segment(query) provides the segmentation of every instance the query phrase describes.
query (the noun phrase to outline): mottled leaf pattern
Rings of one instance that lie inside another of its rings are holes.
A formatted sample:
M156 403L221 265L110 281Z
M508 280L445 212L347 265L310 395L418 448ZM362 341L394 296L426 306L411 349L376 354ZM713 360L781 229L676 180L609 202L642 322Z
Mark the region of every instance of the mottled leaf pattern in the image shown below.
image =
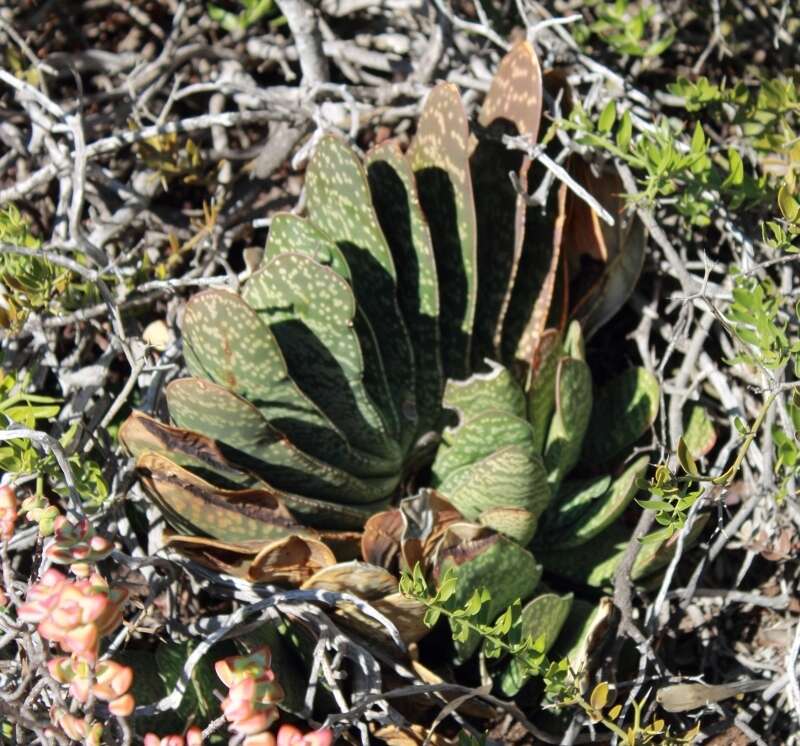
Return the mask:
M445 373L449 378L461 379L467 376L470 368L471 342L477 298L477 228L468 155L468 122L458 91L453 84L443 83L434 88L429 95L417 128L417 133L407 156L416 176L420 201L431 229L441 298L441 315L442 353Z
M548 478L555 492L563 477L577 464L592 411L592 385L590 368L583 360L572 358L562 358L559 362L556 374L556 398L554 414L550 424L544 454L544 458L548 473Z
M413 355L407 329L398 306L397 275L390 249L382 232L372 204L365 171L352 149L336 136L325 136L320 140L307 170L306 189L309 220L338 245L349 266L355 295L358 303L374 329L392 394L401 424L401 444L406 447L415 434L417 424Z
M329 267L343 278L350 280L350 271L343 254L337 245L314 227L309 221L296 215L288 213L280 213L272 219L265 252L265 261L268 261L283 253L299 253L306 254L320 264Z
M187 305L183 320L184 352L189 370L194 376L222 386L242 397L258 408L271 423L300 447L314 453L346 451L348 446L343 436L330 421L302 392L288 374L285 359L273 335L241 297L229 291L213 289L196 294Z
M183 379L172 382L167 388L167 400L171 416L179 427L204 432L217 441L228 459L236 465L251 471L279 489L343 503L361 503L375 501L387 494L397 480L396 475L381 479L362 480L343 470L313 458L296 447L280 432L268 423L257 408L244 399L220 386L196 379Z
M420 205L413 173L397 144L392 142L379 146L369 153L367 160L368 175L372 197L381 226L391 249L398 275L398 299L413 343L416 368L416 392L419 436L437 427L444 383L440 348L441 342L439 327L439 287L430 232Z
M533 595L543 569L525 547L532 543L552 574L595 586L608 584L631 532L620 520L648 463L646 455L622 468L622 453L649 427L656 413L658 387L645 371L630 371L594 392L578 318L593 330L623 303L638 276L643 244L622 214L614 185L585 171L576 176L617 212L620 229L612 234L562 186L551 189L546 206L528 205L524 195L545 170L501 141L506 132L537 139L542 111L542 73L530 43L520 41L503 60L471 132L456 86L443 82L431 91L407 154L393 141L376 146L364 160L340 136L323 135L317 143L306 172L306 217L287 213L272 216L263 264L251 273L241 293L216 288L198 293L186 306L183 323L185 357L192 378L175 380L165 389L172 425L136 412L120 430L120 441L136 459L145 487L179 535L169 534L166 543L214 570L250 580L356 593L395 621L406 643L425 635L424 604L396 592L395 571L420 562L434 581L451 566L457 571L456 604L463 604L479 586L492 591L480 620L490 622L514 600L529 601L522 611L522 632L554 643L563 625L578 636L569 644L583 661L599 640L609 613L576 612L571 596ZM379 644L390 642L383 630L355 606L344 603L332 611L337 620ZM506 694L514 694L525 682L524 672L513 664L495 671ZM642 557L633 572L647 572L671 552L667 545ZM479 643L477 634L456 640L457 663L466 661ZM595 275L578 269L575 260L597 264ZM409 484L420 487L416 496L402 499ZM352 562L359 552L373 564Z
M472 418L453 431L446 430L443 434L443 445L438 452L432 468L435 486L445 480L450 473L457 469L484 458L500 448L510 445L518 445L527 450L531 448L533 437L532 428L526 420L503 412L489 410Z
M456 524L445 534L438 564L441 573L453 566L458 580L453 599L454 606L461 607L478 587L491 588L491 598L482 611L488 619L493 619L517 599L529 597L538 584L541 574L541 566L537 564L532 554L512 540L485 529L460 529L461 524ZM458 660L463 662L474 652L480 640L476 632L471 632L465 641L455 643ZM513 584L506 581L510 576L516 579Z
M474 368L480 367L483 358L500 359L503 323L516 277L523 245L527 205L523 194L518 193L508 176L510 172L517 174L520 190L526 192L531 161L519 151L509 150L502 141L502 134L525 135L535 142L538 134L542 104L542 78L537 58L529 42L518 42L502 60L479 114L478 124L487 130L478 140L471 157L471 169L476 201L478 248L477 255L479 284L472 355Z
M364 386L364 361L358 337L353 327L356 310L355 301L350 285L332 270L301 254L283 253L270 260L248 282L242 297L272 331L284 352L292 379L299 384L305 393L336 425L354 447L385 460L382 473L396 472L400 464L400 451Z
M512 445L495 451L485 458L451 472L439 486L439 490L468 520L476 520L482 512L498 506L521 508L537 516L543 512L551 498L545 469L541 459L528 449Z
M494 507L479 514L477 521L479 525L488 527L514 540L524 546L528 544L536 532L538 525L538 514L523 508L505 507Z
M561 354L561 335L555 328L544 332L534 356L530 374L530 380L527 397L527 416L532 425L534 432L534 446L537 453L542 454L546 442L549 425L555 405L556 394L555 383L556 375Z
M465 421L489 410L494 410L524 419L526 411L525 395L510 371L492 362L489 372L473 374L467 381L448 380L444 396L444 406L454 411Z

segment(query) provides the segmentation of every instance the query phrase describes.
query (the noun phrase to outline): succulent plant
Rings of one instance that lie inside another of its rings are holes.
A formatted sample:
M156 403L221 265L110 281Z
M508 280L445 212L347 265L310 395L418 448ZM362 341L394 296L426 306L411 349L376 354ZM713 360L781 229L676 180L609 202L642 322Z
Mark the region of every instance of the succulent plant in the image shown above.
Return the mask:
M215 568L250 578L351 591L388 610L409 639L424 634L418 610L396 593L395 569L421 561L434 576L452 564L460 575L459 593L483 584L492 588L492 612L534 594L543 566L559 574L558 553L593 540L617 524L647 463L644 456L621 468L629 447L649 428L656 414L659 392L651 374L635 368L595 388L580 327L593 332L623 304L639 276L644 244L641 227L626 219L613 176L593 174L585 164L572 164L573 172L617 218L613 230L602 225L592 210L562 188L552 188L545 208L527 204L528 184L539 176L527 154L506 148L504 134L538 138L544 85L559 85L558 79L544 80L531 45L519 42L503 60L472 132L456 86L441 83L431 91L407 153L394 141L375 146L363 159L338 135L320 138L305 174L306 217L282 213L272 219L263 263L240 291L208 289L189 300L183 319L183 349L190 377L172 381L165 390L171 425L137 411L122 427L119 438L134 456L144 486L177 531L170 543ZM552 643L570 614L571 598L548 593L532 599L523 612L527 626L545 628ZM473 652L477 639L457 646L461 659ZM577 625L586 624L591 611L579 604Z

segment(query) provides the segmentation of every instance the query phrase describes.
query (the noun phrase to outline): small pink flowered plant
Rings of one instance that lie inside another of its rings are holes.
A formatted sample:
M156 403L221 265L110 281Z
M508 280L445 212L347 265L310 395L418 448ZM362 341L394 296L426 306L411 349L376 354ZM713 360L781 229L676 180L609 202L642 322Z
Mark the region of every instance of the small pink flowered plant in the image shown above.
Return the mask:
M39 582L29 588L25 604L19 606L18 615L22 621L38 624L37 630L42 637L59 644L64 652L77 654L92 664L96 659L100 639L118 627L122 618L122 607L129 593L123 589L111 589L103 578L95 572L88 578L75 581L70 580L58 570L51 568L44 574Z
M55 563L69 565L73 573L79 577L88 577L92 570L92 566L108 556L113 549L113 544L107 539L94 533L94 529L89 521L84 519L77 523L72 523L66 516L58 516L53 523L54 537L44 553Z
M133 712L135 701L129 690L133 682L133 669L111 660L99 662L93 673L87 661L75 656L54 658L48 661L48 668L54 679L60 683L70 685L69 691L74 698L84 704L88 701L90 692L99 699L108 703L108 708L111 714L121 717L127 717ZM94 678L94 684L90 686L91 679Z
M222 710L234 734L247 736L244 742L247 746L260 746L267 743L262 735L278 717L276 704L283 699L284 693L270 668L271 656L269 649L264 646L249 655L229 657L216 662L215 669L218 676L229 689L228 696L222 701Z

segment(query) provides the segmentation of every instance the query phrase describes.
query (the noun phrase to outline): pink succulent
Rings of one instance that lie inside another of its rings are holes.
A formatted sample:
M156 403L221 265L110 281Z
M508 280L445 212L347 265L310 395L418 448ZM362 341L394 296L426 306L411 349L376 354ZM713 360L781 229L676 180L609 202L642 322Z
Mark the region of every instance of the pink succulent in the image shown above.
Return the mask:
M283 690L275 680L275 675L270 669L271 656L268 648L263 647L246 656L233 656L216 662L215 669L222 682L229 687L228 695L221 704L224 715L231 725L231 729L234 733L252 738L265 732L278 716L276 705L284 696ZM256 742L247 740L248 746L256 746Z
M198 726L193 726L188 729L184 735L171 735L160 737L153 733L149 733L144 736L144 746L201 746L202 742L202 731Z
M300 729L293 725L285 724L278 729L276 746L330 746L333 742L333 733L331 729L325 728L305 734L304 735Z
M55 707L50 711L50 718L53 725L69 738L75 741L83 741L85 746L100 746L103 730L102 723L88 721L84 718L80 718L61 708Z
M133 682L133 669L111 660L98 663L94 672L94 684L91 686L92 674L91 667L87 661L77 656L59 657L51 659L48 663L49 674L60 683L70 685L70 694L81 703L85 703L89 700L90 684L92 693L99 699L109 703L109 710L112 714L122 717L130 715L135 705L135 700L128 692Z
M14 527L17 517L17 505L16 492L8 485L0 487L0 539L8 541L12 538L14 531Z
M26 601L18 610L18 616L23 621L38 624L37 630L42 637L58 643L65 652L78 654L91 663L96 659L100 638L117 628L122 618L122 606L128 595L124 589L110 589L106 581L96 573L85 579L72 581L52 567L42 577L41 581L29 589Z
M91 566L104 559L113 551L113 544L106 538L96 535L91 524L87 519L83 519L77 524L70 522L66 516L58 516L53 523L54 539L44 552L54 563L70 565L73 572L80 577L87 577L91 571Z

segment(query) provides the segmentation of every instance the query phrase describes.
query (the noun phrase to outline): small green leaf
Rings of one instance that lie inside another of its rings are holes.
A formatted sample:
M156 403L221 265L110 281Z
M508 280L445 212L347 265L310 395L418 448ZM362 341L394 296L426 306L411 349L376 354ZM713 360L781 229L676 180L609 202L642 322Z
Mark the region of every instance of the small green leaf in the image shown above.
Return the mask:
M428 608L425 613L423 618L423 622L429 629L435 626L441 614L441 610L434 608Z
M741 157L735 149L731 148L728 153L729 165L729 174L722 184L722 188L729 188L733 186L738 186L742 184L744 179L744 165Z
M691 142L691 152L696 155L704 154L706 149L706 138L701 124L698 120L695 127Z
M622 116L619 128L616 137L617 144L620 149L627 152L632 136L632 119L629 111L627 109Z
M612 98L604 108L598 120L598 130L602 133L608 133L612 128L616 118L616 102Z
M691 454L690 450L682 436L678 441L677 455L678 461L686 472L690 475L696 477L700 475L695 461Z
M778 194L778 204L781 212L784 218L791 223L795 222L800 212L800 204L792 195L786 184L780 187Z
M604 681L597 684L592 691L590 697L590 705L596 710L600 710L604 708L608 702L609 688L607 682Z

